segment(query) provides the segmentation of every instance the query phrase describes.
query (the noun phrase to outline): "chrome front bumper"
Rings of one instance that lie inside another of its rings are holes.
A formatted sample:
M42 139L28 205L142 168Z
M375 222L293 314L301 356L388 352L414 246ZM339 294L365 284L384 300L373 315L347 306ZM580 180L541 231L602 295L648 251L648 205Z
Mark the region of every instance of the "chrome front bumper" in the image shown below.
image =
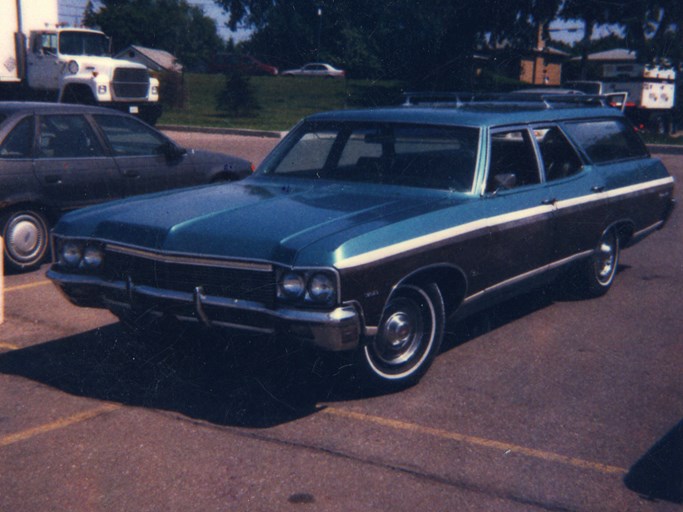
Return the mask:
M69 274L50 269L46 274L74 305L86 307L107 308L116 314L138 311L158 316L172 316L181 321L201 323L209 327L228 328L263 333L278 333L295 336L325 350L338 351L356 349L361 337L361 316L355 307L346 305L330 310L309 310L286 308L269 309L259 303L206 295L200 286L191 293L167 290L120 281L106 281L96 276Z

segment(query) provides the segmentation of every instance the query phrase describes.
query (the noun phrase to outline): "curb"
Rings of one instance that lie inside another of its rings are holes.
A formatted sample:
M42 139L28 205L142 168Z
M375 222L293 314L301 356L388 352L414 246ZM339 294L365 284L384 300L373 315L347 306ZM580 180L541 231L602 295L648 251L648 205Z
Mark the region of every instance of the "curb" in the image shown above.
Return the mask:
M683 145L669 144L655 143L650 144L646 144L647 148L651 151L656 153L671 154L683 154Z
M155 126L156 129L166 131L195 132L201 133L234 135L267 138L282 138L287 132L261 130L232 128L208 127L196 126L174 125L165 125L161 124Z

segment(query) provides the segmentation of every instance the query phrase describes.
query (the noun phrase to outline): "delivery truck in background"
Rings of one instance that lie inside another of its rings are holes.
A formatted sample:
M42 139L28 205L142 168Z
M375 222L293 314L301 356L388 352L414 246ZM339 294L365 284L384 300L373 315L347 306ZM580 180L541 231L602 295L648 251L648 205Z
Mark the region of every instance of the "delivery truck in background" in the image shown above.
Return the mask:
M586 80L565 82L565 86L572 89L580 90L589 94L606 94L616 92L623 92L627 93L625 113L638 129L660 134L667 134L674 131L674 118L676 82L676 71L670 67L632 62L634 63L604 63L601 67L601 80Z
M153 125L161 114L161 105L159 101L159 83L144 65L134 62L112 58L110 40L102 31L80 28L67 27L59 23L58 0L3 0L3 12L0 18L0 99L45 100L74 103L94 104L117 109L136 115Z

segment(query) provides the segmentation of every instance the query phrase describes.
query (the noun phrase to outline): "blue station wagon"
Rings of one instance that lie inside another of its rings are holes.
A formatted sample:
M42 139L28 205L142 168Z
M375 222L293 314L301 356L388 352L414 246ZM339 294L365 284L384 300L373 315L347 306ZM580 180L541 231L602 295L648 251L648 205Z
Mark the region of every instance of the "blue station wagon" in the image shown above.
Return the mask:
M451 107L408 107L320 113L300 122L262 163L255 174L237 183L132 198L65 215L53 231L54 263L47 274L75 305L109 309L130 326L146 326L151 316L163 324L183 322L293 336L322 349L352 353L358 373L371 385L401 387L418 382L440 350L446 319L464 316L564 274L588 297L605 294L614 281L621 250L663 227L674 205L673 179L659 160L651 158L644 144L618 110L589 97L581 101L539 97L476 100Z

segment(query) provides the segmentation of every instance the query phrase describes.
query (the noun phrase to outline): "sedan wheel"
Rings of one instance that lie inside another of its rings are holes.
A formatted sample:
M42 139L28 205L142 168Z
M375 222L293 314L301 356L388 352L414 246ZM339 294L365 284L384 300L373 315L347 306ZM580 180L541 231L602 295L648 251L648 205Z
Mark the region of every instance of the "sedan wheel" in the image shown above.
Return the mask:
M443 301L438 288L434 283L423 287L404 285L396 289L387 303L376 335L368 340L359 353L358 368L363 379L370 384L394 387L403 387L416 383L429 367L440 348L443 336L445 314Z
M40 213L33 211L28 210L13 212L2 218L2 235L4 239L6 261L9 267L15 270L27 270L39 266L44 259L48 248L48 224L46 218Z

